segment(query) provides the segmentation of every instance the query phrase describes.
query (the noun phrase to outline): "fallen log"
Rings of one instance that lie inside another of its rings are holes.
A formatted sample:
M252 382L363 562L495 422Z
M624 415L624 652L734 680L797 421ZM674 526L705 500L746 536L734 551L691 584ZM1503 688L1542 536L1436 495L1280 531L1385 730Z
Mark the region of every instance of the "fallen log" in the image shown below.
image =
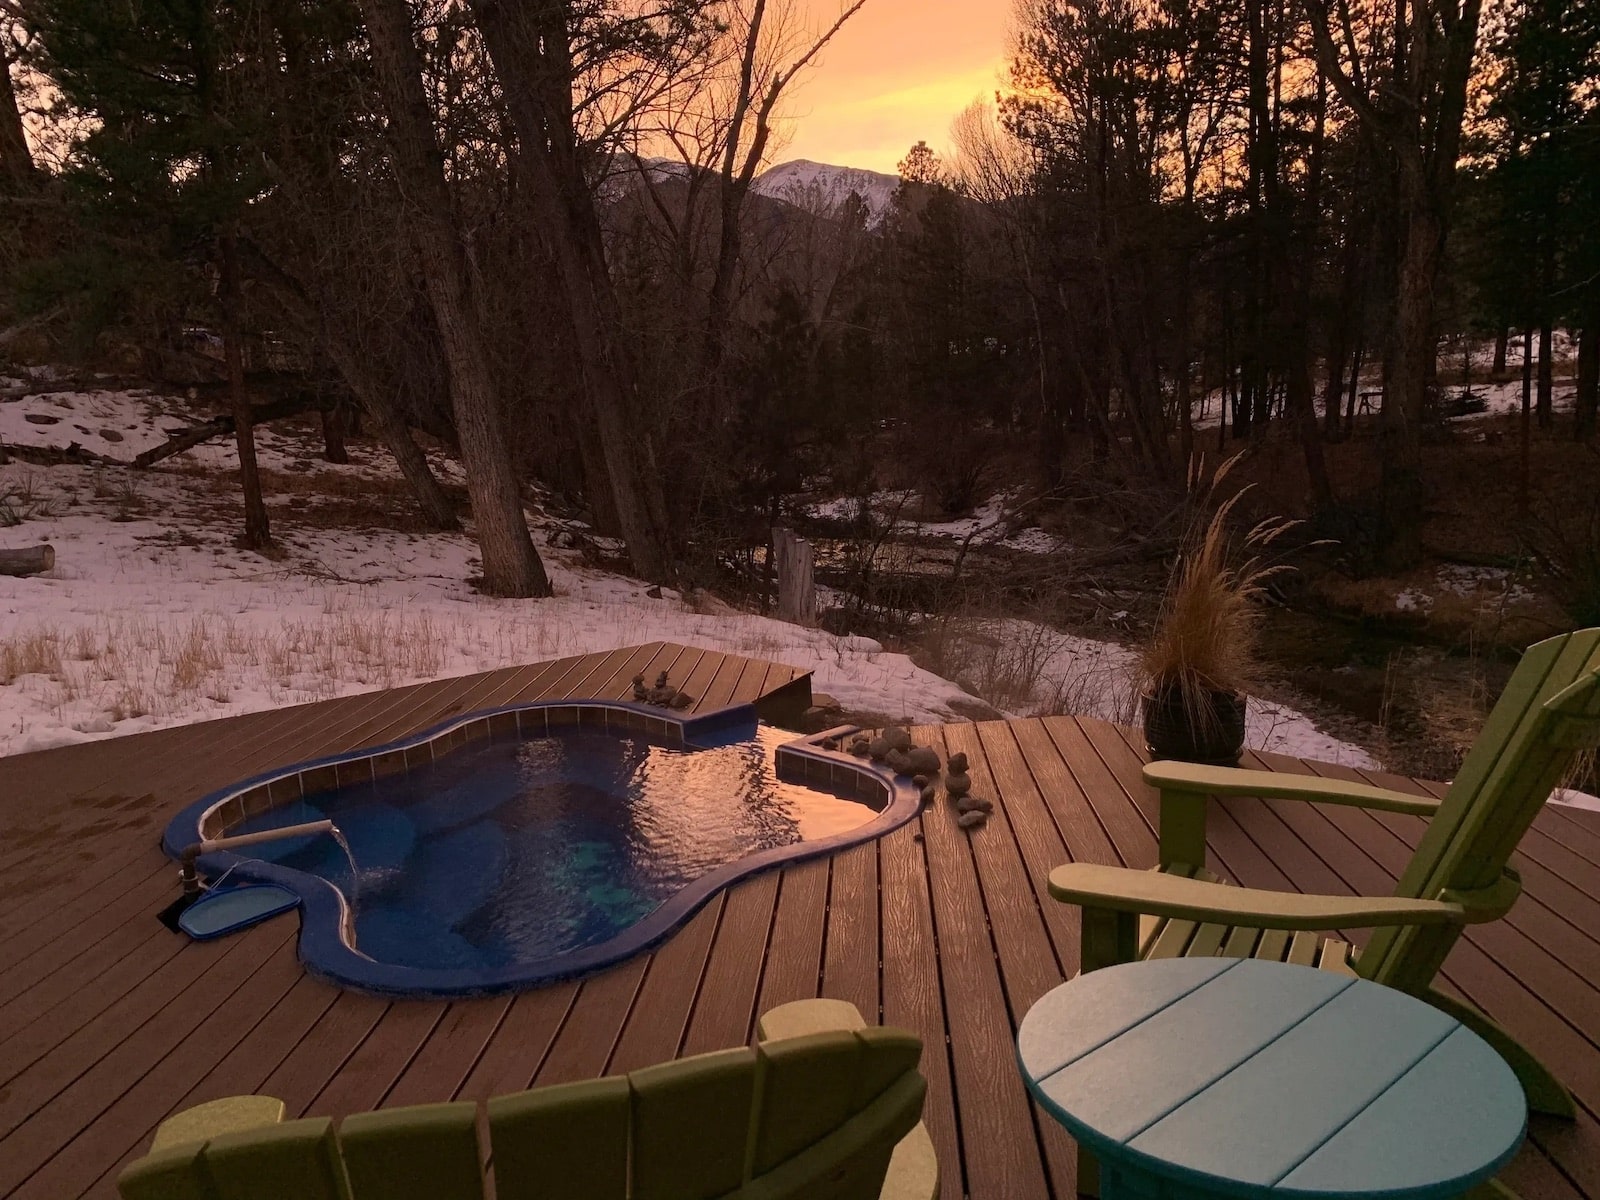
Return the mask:
M32 547L10 550L0 549L0 575L20 577L33 575L51 569L55 562L55 553L53 547L47 543Z
M166 442L143 452L135 457L130 464L134 469L143 469L204 442L218 437L231 436L236 428L232 415L222 415L201 424L173 433ZM258 425L295 416L322 408L326 405L319 396L302 394L256 406L252 409L252 425Z
M68 465L92 465L125 466L122 461L89 451L74 442L65 447L31 446L0 442L0 465L12 458L34 465L45 466Z

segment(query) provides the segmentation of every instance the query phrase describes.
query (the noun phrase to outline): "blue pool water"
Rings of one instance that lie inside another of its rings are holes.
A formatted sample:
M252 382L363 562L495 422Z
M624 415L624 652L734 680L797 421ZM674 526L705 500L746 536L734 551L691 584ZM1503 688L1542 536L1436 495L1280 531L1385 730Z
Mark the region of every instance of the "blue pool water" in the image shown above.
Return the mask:
M426 970L500 971L607 943L622 934L695 881L737 860L778 847L840 835L871 822L879 813L865 803L776 778L773 748L794 736L763 726L735 743L681 751L633 733L574 726L513 742L469 744L428 766L377 782L339 788L257 817L232 832L246 832L328 817L344 832L358 871L355 878L341 848L327 835L252 847L248 855L319 876L340 889L353 907L356 951L380 963Z

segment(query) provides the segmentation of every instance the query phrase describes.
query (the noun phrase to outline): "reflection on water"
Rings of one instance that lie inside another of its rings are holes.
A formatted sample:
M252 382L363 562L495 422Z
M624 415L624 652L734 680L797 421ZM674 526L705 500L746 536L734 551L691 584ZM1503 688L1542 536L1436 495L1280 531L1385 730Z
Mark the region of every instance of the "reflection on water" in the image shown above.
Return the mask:
M241 832L328 816L347 839L360 879L338 845L326 838L267 844L250 852L326 878L354 898L357 950L381 962L421 968L504 967L603 943L643 918L684 887L716 868L762 850L846 832L870 821L877 812L863 803L776 778L773 749L793 736L762 726L751 739L709 749L678 751L641 735L573 726L549 736L502 744L472 743L427 767L379 782L336 789L251 820Z

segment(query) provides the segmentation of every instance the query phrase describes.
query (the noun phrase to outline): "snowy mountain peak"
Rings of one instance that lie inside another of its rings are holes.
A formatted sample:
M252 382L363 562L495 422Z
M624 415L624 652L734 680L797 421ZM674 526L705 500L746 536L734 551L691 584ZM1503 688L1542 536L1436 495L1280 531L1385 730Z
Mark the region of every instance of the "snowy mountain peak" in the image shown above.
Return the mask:
M898 177L864 169L830 165L803 159L797 159L770 167L753 181L753 190L761 194L811 208L831 212L837 210L852 192L861 197L868 211L868 224L874 226L882 221L888 210L899 181Z

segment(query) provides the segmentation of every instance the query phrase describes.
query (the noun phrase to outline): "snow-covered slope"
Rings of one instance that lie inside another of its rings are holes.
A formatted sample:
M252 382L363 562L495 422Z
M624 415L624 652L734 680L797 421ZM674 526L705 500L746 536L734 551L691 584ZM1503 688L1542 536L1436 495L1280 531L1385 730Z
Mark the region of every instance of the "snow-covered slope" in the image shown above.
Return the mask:
M753 190L767 196L788 201L807 208L834 212L853 191L863 200L869 213L868 225L878 225L887 213L899 181L898 177L864 169L838 166L797 159L770 167L754 180Z
M475 545L464 533L425 533L402 515L411 507L386 455L365 439L352 440L348 466L322 462L310 424L258 429L258 450L282 557L272 561L237 549L236 459L229 439L213 441L143 472L104 467L0 465L0 550L51 542L57 565L38 577L0 577L0 755L499 667L663 639L782 662L814 671L817 688L854 710L922 723L958 719L974 699L966 689L865 637L839 636L683 598L585 565L577 552L552 544L561 522L530 512L557 595L538 602L499 600L476 594L465 581L477 566ZM38 393L0 376L0 445L61 449L73 444L123 462L204 413L181 400L145 391L93 385ZM976 647L1032 648L1034 693L1009 699L1017 715L1062 709L1114 718L1121 714L1130 673L1130 651L1013 619L973 631ZM1250 745L1363 767L1374 764L1360 749L1330 739L1292 709L1257 704ZM429 458L443 480L460 483L460 465L436 447Z

